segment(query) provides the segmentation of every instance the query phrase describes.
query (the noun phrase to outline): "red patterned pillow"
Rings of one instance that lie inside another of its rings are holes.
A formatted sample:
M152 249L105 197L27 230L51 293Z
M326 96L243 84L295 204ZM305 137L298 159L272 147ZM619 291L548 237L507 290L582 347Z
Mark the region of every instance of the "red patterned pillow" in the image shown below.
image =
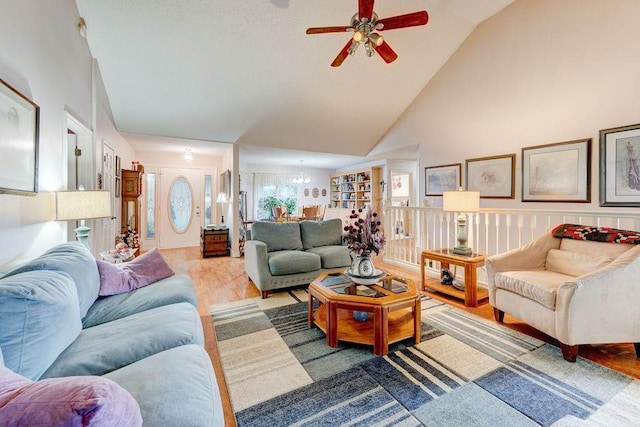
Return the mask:
M554 237L561 238L567 238L577 240L583 240L600 242L615 243L640 244L640 232L635 231L623 230L606 227L587 226L572 224L561 224L553 229L551 233Z

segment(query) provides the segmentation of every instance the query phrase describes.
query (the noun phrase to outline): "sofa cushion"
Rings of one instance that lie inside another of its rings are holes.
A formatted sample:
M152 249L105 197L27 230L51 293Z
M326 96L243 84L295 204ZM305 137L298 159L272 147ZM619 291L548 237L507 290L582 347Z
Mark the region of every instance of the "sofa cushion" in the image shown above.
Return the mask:
M343 229L341 220L337 218L324 221L304 221L300 222L301 237L303 244L305 250L316 247L331 245L341 245Z
M148 285L175 274L157 248L154 248L130 262L125 263L113 264L98 260L97 264L100 277L100 283L99 296L107 296L125 293Z
M197 308L197 297L192 280L187 275L175 275L127 293L98 298L89 310L82 322L84 329L154 308L175 303L186 302Z
M204 344L202 325L198 312L193 305L186 303L179 303L156 308L103 324L84 329L78 337L60 356L43 375L43 378L60 377L78 375L102 375L164 350L186 344Z
M204 349L197 345L186 345L164 351L104 375L129 391L138 402L141 410L144 425L155 426L224 426L224 417L221 398L210 360Z
M268 255L268 263L271 274L275 276L299 273L321 270L321 259L319 255L307 252L286 250L270 253Z
M273 222L257 222L252 225L252 239L264 242L267 246L267 252L286 250L303 250L300 231L300 225L296 222L275 223Z
M598 254L590 254L556 249L552 249L548 251L545 265L545 269L551 271L577 277L592 272L609 264L613 259L606 256L601 256Z
M509 271L495 274L494 281L496 288L504 289L537 302L554 311L556 302L557 290L562 284L573 279L575 277L551 271L539 270L532 270L530 271Z
M60 244L50 249L40 256L19 267L3 277L30 271L45 270L50 270L63 271L70 275L73 280L76 287L80 309L80 314L83 318L87 311L97 298L100 285L98 270L95 259L89 250L82 244L76 241Z
M583 240L600 242L615 243L640 244L640 232L636 231L615 229L616 228L571 224L560 224L551 231L554 237L578 240Z
M2 425L17 426L142 426L142 419L139 406L131 394L112 380L94 376L51 379L34 382L0 366L0 418Z
M81 321L76 286L72 278L66 273L59 271L42 270L17 274L0 279L0 346L3 352L4 364L13 371L33 380L37 380L54 361L78 336L81 330Z
M634 247L626 244L616 244L588 241L584 241L568 239L561 239L559 249L566 251L590 254L596 254L599 256L606 256L614 259Z
M349 250L346 246L336 245L324 246L308 249L307 252L313 253L319 255L321 259L321 267L324 269L330 269L350 266L352 260L350 255Z

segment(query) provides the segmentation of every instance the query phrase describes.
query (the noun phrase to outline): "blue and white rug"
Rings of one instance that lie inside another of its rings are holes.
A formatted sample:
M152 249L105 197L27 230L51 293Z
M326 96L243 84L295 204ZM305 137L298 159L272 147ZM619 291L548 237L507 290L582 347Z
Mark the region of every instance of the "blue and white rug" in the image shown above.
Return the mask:
M422 342L416 346L411 339L391 345L388 356L375 357L370 346L342 343L336 348L327 347L324 332L307 326L307 293L303 290L277 293L264 300L257 298L211 307L222 364L238 426L335 426L339 425L460 426L640 426L640 382L580 357L576 363L566 363L557 347L426 297L422 305Z

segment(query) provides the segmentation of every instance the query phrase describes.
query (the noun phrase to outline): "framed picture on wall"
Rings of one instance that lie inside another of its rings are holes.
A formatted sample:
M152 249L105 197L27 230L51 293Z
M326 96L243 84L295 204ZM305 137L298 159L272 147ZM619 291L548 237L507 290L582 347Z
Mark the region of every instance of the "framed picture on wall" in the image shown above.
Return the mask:
M121 159L119 156L115 156L115 162L114 175L117 177L121 177Z
M9 85L0 79L0 149L2 153L0 157L0 193L35 196L38 190L38 159L39 137L39 106L34 103Z
M461 181L461 163L453 164L437 166L425 167L425 196L442 196L444 191L456 190L460 187Z
M115 181L114 194L116 198L118 198L120 197L121 189L121 178L118 176L115 177Z
M515 198L515 154L502 155L471 159L466 160L466 189L480 192L480 198L500 198L511 199Z
M640 124L601 130L599 134L600 156L600 206L640 207Z
M220 192L224 192L228 199L231 195L230 184L231 186L231 174L230 170L227 170L221 174L220 177Z
M590 202L591 139L578 140L537 146L522 148L522 202L579 202L586 203Z

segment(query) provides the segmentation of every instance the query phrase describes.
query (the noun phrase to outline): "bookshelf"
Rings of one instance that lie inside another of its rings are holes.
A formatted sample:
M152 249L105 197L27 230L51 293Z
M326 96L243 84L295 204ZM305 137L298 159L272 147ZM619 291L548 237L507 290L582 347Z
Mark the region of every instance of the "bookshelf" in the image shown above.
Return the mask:
M337 208L355 209L367 206L371 206L376 212L381 213L380 198L380 168L373 167L371 168L331 175L330 180L330 207Z

